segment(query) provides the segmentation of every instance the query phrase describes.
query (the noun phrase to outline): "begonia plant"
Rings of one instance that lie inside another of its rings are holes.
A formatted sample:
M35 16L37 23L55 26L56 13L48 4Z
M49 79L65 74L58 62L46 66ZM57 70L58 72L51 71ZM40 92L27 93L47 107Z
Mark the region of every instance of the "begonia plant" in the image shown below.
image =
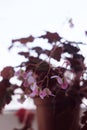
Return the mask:
M2 79L0 82L0 109L2 110L3 107L11 101L11 96L17 93L13 92L19 88L21 88L23 92L20 96L20 101L24 99L25 95L32 98L39 97L43 100L44 100L44 98L54 97L60 93L62 92L68 97L76 98L76 101L82 103L82 99L87 97L87 67L85 63L85 58L81 52L80 48L80 44L85 46L87 45L81 42L71 41L67 40L59 35L59 33L46 31L46 33L40 36L35 37L31 35L28 37L16 39L13 39L12 42L11 46L9 47L9 51L13 51L13 48L18 49L19 47L20 51L17 54L25 58L19 65L15 66L7 66L1 71L1 75ZM22 83L20 85L16 84L17 83L13 84L9 81L15 77ZM24 52L23 48L25 48Z

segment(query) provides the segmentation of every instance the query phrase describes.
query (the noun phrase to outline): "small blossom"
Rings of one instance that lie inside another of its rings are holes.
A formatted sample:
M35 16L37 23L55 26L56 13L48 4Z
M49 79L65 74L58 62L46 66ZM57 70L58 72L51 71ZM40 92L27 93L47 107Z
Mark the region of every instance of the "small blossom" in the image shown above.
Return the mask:
M68 83L64 77L64 80L62 84L61 85L62 90L63 89L67 89L68 87Z
M51 91L47 88L44 88L42 91L41 89L39 95L41 99L45 99L43 98L47 96L51 95L49 96L54 96Z
M29 85L33 84L36 80L35 79L33 76L29 76L27 80Z
M61 84L63 83L62 78L56 75L55 75L50 78L56 78L58 83Z
M38 96L39 91L38 87L36 87L29 96L29 97L34 98L32 97Z
M68 83L66 79L67 78L62 78L59 76L55 75L50 78L56 78L56 79L58 83L62 89L67 89L68 87Z
M26 87L30 86L36 82L36 80L34 76L32 71L30 71L26 73L23 75L24 77L25 82L24 80L24 86Z
M36 89L37 88L39 87L37 85L35 81L30 87L30 88L32 91Z
M23 84L24 87L28 87L29 85L27 80L25 80Z
M24 79L29 79L27 78L33 75L33 73L34 72L31 71L23 73L23 75L22 75Z

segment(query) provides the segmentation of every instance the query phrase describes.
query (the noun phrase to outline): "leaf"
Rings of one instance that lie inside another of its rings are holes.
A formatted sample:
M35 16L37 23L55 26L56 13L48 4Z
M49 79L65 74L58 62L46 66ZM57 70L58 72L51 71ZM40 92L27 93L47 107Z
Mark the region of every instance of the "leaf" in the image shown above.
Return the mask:
M40 47L33 47L32 50L35 50L37 52L38 56L43 53L44 50Z
M20 52L17 54L22 55L26 58L30 57L29 56L29 52Z
M43 62L39 64L36 70L38 72L46 72L47 73L49 69L49 64L47 62L43 61Z
M3 79L0 83L0 112L1 110L6 104L10 103L11 99L11 95L13 94L13 90L9 88L11 87L11 85L8 79Z
M80 72L84 70L85 69L84 64L82 61L82 59L73 57L74 58L66 58L70 61L71 67L75 72Z
M51 57L57 60L58 61L60 61L61 55L63 51L63 48L62 47L54 46L51 51L52 53Z
M74 53L73 58L78 59L80 59L83 63L84 59L84 56L80 54L75 54Z
M42 60L36 57L30 56L29 59L29 63L34 64L40 64L38 63L42 62Z
M9 79L14 76L14 71L13 67L9 66L5 67L1 72L1 76L5 79Z
M55 42L56 44L56 42L61 40L61 38L58 33L54 32L56 33L52 33L47 31L45 35L40 36L39 38L48 39L48 42L51 43Z
M69 44L63 44L64 46L64 52L67 52L71 54L77 53L80 49L76 47L71 45L72 44L67 43Z
M10 50L13 46L13 45L15 42L19 42L24 45L25 45L29 42L33 42L35 38L31 35L29 37L17 39L12 40L12 42L11 47L10 45L8 49Z
M33 42L34 40L34 38L31 34L29 37L23 38L12 40L12 43L19 42L23 44L26 44L28 42Z

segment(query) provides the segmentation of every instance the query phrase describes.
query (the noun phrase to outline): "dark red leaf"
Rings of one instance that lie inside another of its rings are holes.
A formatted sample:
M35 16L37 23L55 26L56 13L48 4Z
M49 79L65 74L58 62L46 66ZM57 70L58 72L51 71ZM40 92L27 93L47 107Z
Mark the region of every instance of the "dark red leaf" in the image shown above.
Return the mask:
M71 45L72 44L67 43L69 44L63 44L64 46L64 52L66 52L72 54L77 53L80 49L76 47Z
M58 33L54 32L56 33L52 33L47 31L45 35L40 36L39 38L48 39L48 42L51 43L55 42L56 44L56 42L61 40L61 38Z
M57 60L58 61L60 61L61 55L63 51L63 48L62 47L54 46L52 50L51 51L52 55L51 53L51 57Z
M1 76L5 79L9 79L14 76L14 71L13 67L9 66L5 67L1 72Z
M81 60L78 58L66 58L70 61L71 65L71 68L76 72L80 72L84 70L84 63L82 62L82 58Z
M19 52L18 54L22 55L26 58L30 57L29 56L29 52Z
M43 53L43 49L40 47L33 47L32 50L35 50L37 52L38 56Z
M23 38L12 40L12 43L19 42L23 44L26 44L28 42L33 42L34 40L34 38L31 34L29 37Z
M5 105L10 103L12 96L11 96L13 93L12 89L10 89L11 85L8 79L3 79L0 83L0 112Z
M5 79L1 81L0 84L0 97L4 95L7 89L8 87L9 89L10 85L9 80Z
M40 59L36 57L31 57L33 56L29 57L29 65L28 63L27 67L28 65L27 70L30 70L31 67L36 73L44 72L47 72L49 68L49 64L47 62Z
M13 45L15 42L19 42L24 45L25 45L29 42L33 42L35 38L31 35L29 37L17 39L12 40L12 42L11 47L10 45L8 49L10 50L13 46Z

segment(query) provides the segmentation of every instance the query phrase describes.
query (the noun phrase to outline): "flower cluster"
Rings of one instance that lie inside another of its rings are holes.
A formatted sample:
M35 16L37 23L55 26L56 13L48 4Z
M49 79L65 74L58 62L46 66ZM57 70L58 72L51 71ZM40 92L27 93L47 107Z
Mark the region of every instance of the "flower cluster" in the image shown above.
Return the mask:
M78 99L79 99L81 102L84 97L87 97L87 92L86 94L87 88L87 68L85 62L85 58L81 52L80 49L79 45L81 44L86 46L86 45L80 42L69 41L60 36L58 33L52 33L47 31L46 34L40 36L36 38L34 36L30 35L29 37L25 38L16 39L12 40L12 44L9 48L9 51L13 49L13 48L17 49L19 46L21 51L19 51L17 55L24 56L25 60L24 60L18 65L13 67L11 66L6 67L1 71L1 75L2 79L0 82L0 100L1 98L0 105L1 110L5 104L8 103L7 101L7 97L9 98L9 103L11 100L11 96L16 93L14 91L19 88L20 88L24 91L23 92L22 96L26 95L33 98L36 97L41 97L39 98L43 99L46 97L56 97L59 93L63 93L66 97L67 96ZM19 86L16 82L14 85L11 81L12 77L13 79L15 77L22 82ZM5 92L3 98L2 97L3 93L2 95L3 90ZM23 48L26 48L25 51L23 51ZM16 45L15 43L17 43L17 47Z
M29 97L34 98L32 97L39 96L40 96L41 100L42 99L45 97L51 95L49 96L53 96L52 92L47 88L45 88L42 90L37 84L36 80L36 76L32 71L26 72L24 72L20 70L16 72L15 75L20 79L21 77L23 81L23 85L25 88L29 88L31 90L31 94L30 92Z

